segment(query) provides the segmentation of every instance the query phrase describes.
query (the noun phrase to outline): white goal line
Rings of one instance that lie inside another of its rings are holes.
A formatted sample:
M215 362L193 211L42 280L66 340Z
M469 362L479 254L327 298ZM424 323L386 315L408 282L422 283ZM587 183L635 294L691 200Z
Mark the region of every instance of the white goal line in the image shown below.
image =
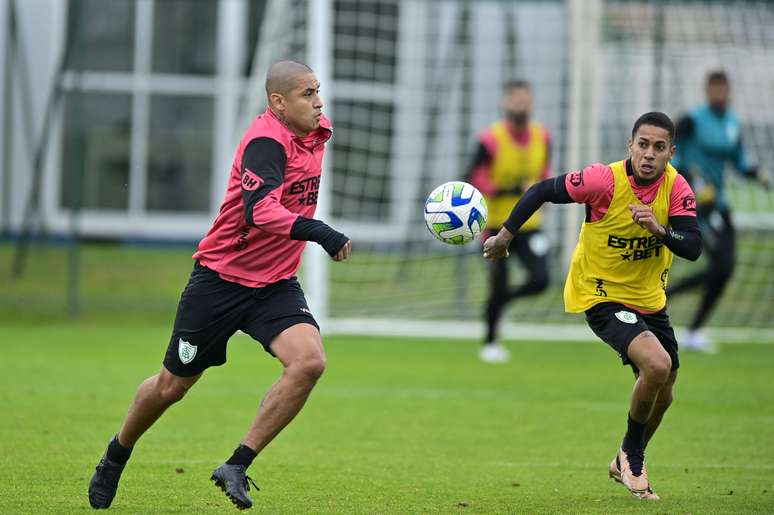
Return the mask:
M485 331L484 323L473 321L387 319L354 318L332 318L321 324L324 335L357 335L440 338L447 339L480 339ZM551 324L517 323L508 322L502 325L500 331L503 340L574 341L581 342L596 341L597 337L593 333L586 325L576 324ZM707 335L718 343L747 343L774 344L774 329L749 328L711 327L706 329ZM678 342L686 332L684 327L675 327Z

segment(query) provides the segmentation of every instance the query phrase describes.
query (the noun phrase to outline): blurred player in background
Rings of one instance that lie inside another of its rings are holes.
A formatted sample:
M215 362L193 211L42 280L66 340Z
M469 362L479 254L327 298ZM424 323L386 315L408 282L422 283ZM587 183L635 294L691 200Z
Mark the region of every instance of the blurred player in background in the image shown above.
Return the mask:
M526 81L516 80L505 83L502 102L505 118L492 125L480 135L477 150L467 178L485 197L488 209L487 231L485 237L499 231L514 205L525 191L536 182L550 176L551 141L549 132L542 124L531 119L533 104L531 88ZM504 261L496 261L490 264L489 295L485 313L487 332L479 356L484 362L499 363L509 360L509 352L497 341L498 323L507 304L520 297L537 294L545 290L549 282L549 272L547 260L548 240L540 231L541 224L540 213L536 212L520 229L511 242L509 251L517 255L527 272L527 278L520 286L510 287L508 264Z
M728 163L744 176L768 185L767 176L761 168L751 164L742 142L742 127L736 114L730 106L730 86L728 77L723 71L709 73L706 84L707 102L691 111L678 122L676 129L676 141L677 151L672 164L690 180L697 195L697 215L709 263L706 269L684 279L668 288L667 292L669 296L697 287L702 289L701 301L689 327L689 332L683 341L683 348L711 352L716 349L713 344L700 330L719 300L733 273L735 265L735 235L725 183L725 170Z
M179 303L176 319L160 372L141 383L118 434L111 440L89 484L89 501L93 508L108 508L115 496L120 476L137 441L170 406L181 399L208 367L225 364L227 341L238 329L248 334L284 365L283 374L263 398L255 420L233 455L214 471L211 478L240 510L252 507L246 471L256 456L299 412L324 369L326 360L319 331L296 277L306 241L318 242L336 262L349 258L352 244L347 237L314 218L325 146L332 133L329 120L322 115L323 104L319 94L319 81L306 65L288 60L273 64L266 77L267 110L255 119L238 146L222 207L212 227L194 254L195 265ZM190 433L196 428L180 428Z
M636 380L629 407L627 432L609 468L610 477L623 484L638 498L654 500L660 499L651 489L645 465L644 450L670 405L679 366L678 345L667 314L665 288L673 254L695 261L701 253L701 237L696 220L693 193L687 181L668 163L674 152L674 124L664 113L645 113L634 124L629 143L630 158L607 165L595 164L582 170L539 182L524 194L497 235L487 239L484 245L484 257L493 261L506 257L512 241L520 228L544 202L586 204L586 216L566 279L564 294L565 310L569 312L585 312L587 322L597 336L611 346L634 371Z

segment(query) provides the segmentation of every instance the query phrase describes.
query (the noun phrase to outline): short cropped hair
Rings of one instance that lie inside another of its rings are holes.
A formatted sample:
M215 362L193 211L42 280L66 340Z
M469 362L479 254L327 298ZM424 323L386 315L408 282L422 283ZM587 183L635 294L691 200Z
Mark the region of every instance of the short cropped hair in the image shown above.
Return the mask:
M665 129L669 134L670 140L674 140L675 130L675 126L672 120L663 112L649 112L640 116L635 122L632 131L632 139L640 127L641 125L649 125Z
M729 84L729 80L727 75L725 71L720 70L716 70L708 74L706 82L707 86L714 84Z
M521 79L514 79L506 81L503 85L503 91L507 92L511 91L515 89L525 89L531 92L531 87L530 83L525 80Z

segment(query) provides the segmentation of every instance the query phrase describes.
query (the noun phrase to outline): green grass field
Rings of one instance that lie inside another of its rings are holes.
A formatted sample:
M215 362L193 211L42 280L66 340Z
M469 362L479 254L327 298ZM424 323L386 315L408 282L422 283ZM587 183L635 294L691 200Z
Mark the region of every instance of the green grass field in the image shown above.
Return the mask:
M510 343L514 358L509 365L489 366L477 362L475 342L341 337L326 339L329 367L302 413L256 461L250 472L263 490L255 495L255 512L270 513L774 513L774 345L728 344L718 356L685 355L675 402L647 455L652 484L663 499L660 503L639 502L607 478L607 467L624 430L632 376L603 343ZM88 479L110 436L116 431L138 383L158 369L169 330L169 322L88 322L74 323L3 322L0 355L0 513L90 513L86 493ZM280 366L244 335L231 339L228 365L210 370L184 401L171 409L137 446L111 510L116 513L228 513L236 510L208 480L211 470L231 454L253 416L263 394L280 373Z

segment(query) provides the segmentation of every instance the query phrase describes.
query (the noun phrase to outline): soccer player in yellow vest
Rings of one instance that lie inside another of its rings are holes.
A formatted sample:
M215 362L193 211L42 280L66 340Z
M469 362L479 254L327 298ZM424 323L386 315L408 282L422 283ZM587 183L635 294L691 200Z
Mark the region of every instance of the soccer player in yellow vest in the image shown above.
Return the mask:
M674 151L674 123L664 113L652 112L643 115L635 122L629 142L629 158L607 165L595 164L584 169L540 182L528 190L514 208L498 234L487 239L484 245L484 258L497 260L507 256L509 246L519 228L545 202L586 204L586 216L566 280L564 294L565 311L574 313L585 312L587 323L599 338L611 346L634 371L636 380L629 407L627 432L609 468L609 476L625 486L638 498L655 500L659 498L651 489L645 466L644 450L672 401L672 392L679 366L677 342L667 314L665 289L673 254L694 261L701 254L701 237L695 215L695 197L688 183L669 163Z
M531 119L533 100L529 83L518 80L505 83L503 98L504 120L496 122L480 135L478 148L468 176L468 181L482 192L487 201L488 215L485 237L499 231L514 205L525 191L535 183L550 176L550 134L542 124ZM517 298L540 293L548 287L549 277L547 260L548 240L540 231L540 213L535 212L522 226L511 242L509 251L516 254L529 273L524 283L514 288L509 287L508 267L505 261L492 262L490 269L490 291L485 313L487 333L479 355L483 361L493 363L506 362L509 357L508 351L497 342L497 327L505 306Z

